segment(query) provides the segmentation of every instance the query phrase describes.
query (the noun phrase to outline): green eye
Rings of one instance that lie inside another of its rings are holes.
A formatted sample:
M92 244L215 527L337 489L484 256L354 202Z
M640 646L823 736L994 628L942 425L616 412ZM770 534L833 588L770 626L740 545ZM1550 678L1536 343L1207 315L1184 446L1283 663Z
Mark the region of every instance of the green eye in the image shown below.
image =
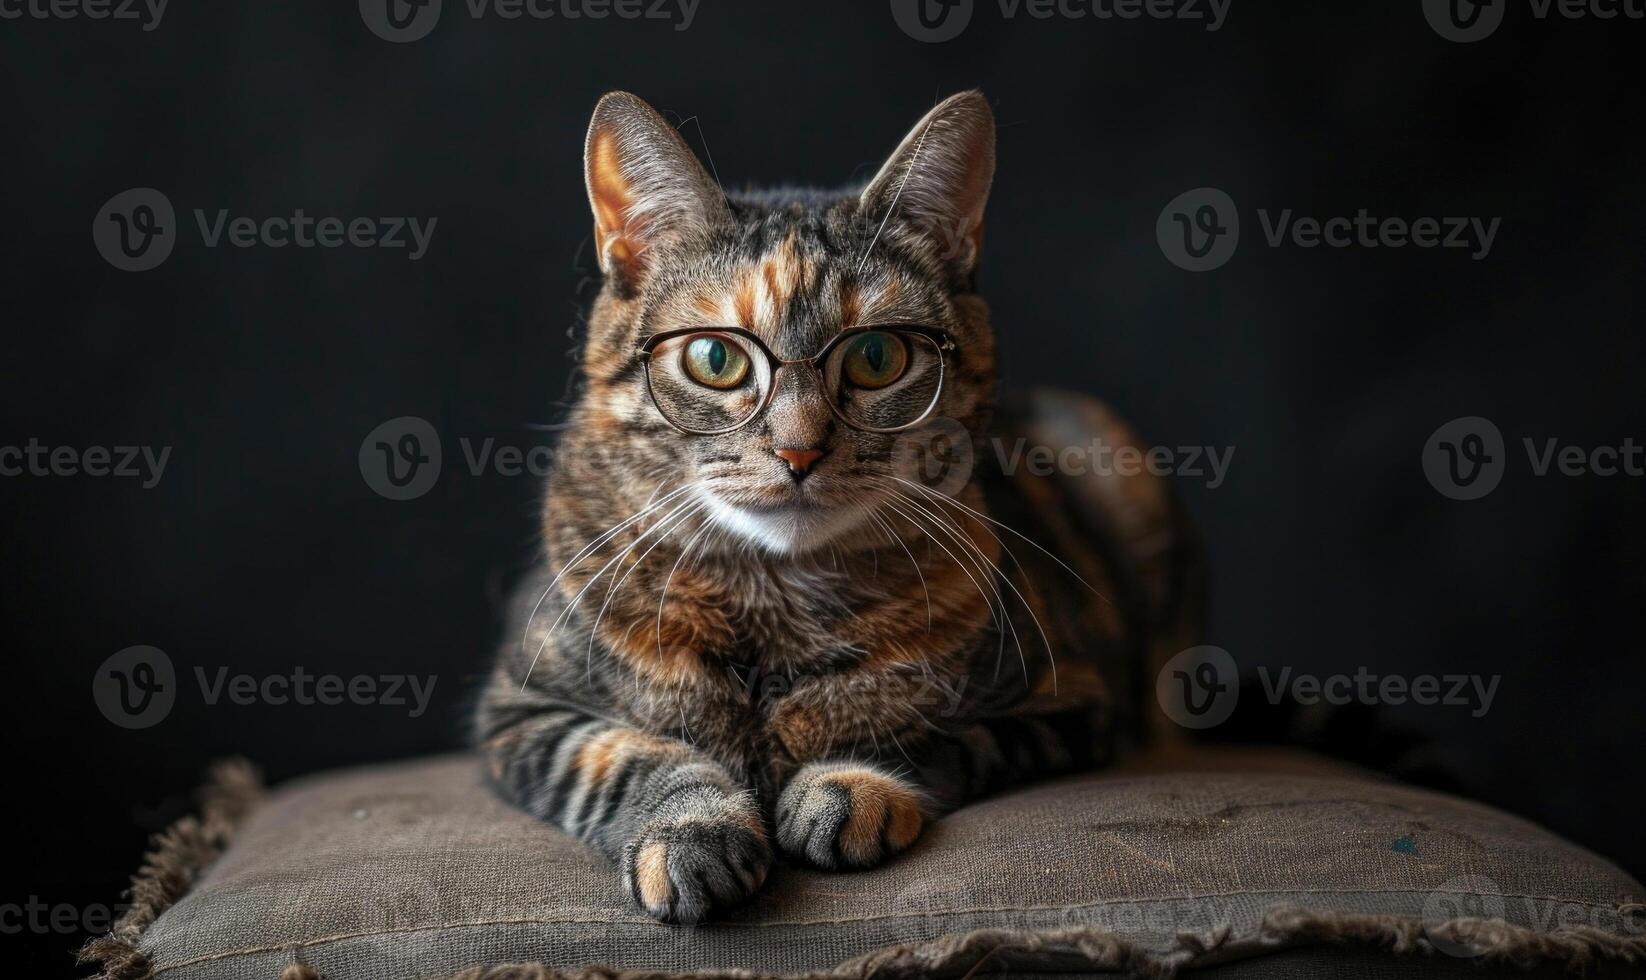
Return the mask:
M727 339L713 335L703 335L691 339L685 347L682 357L685 372L696 382L708 387L721 390L732 389L742 382L749 372L750 361L741 347Z
M859 388L872 389L885 387L900 378L907 369L909 358L908 348L902 339L891 333L872 331L849 341L844 363L844 371L848 380Z

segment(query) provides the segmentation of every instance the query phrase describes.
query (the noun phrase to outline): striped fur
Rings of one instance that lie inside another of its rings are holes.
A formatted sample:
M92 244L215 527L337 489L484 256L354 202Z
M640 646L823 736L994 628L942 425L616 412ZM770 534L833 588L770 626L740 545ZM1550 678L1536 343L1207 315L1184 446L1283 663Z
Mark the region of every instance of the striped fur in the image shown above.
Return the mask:
M545 497L543 562L523 585L478 721L478 736L498 790L530 813L586 840L612 859L634 903L662 920L691 923L756 891L767 874L774 849L821 868L867 868L911 845L931 819L967 800L1025 780L1099 764L1146 730L1148 659L1193 632L1193 546L1168 493L1155 477L1111 478L1111 486L996 472L993 453L975 450L976 469L956 487L923 484L903 452L929 432L878 436L840 425L804 372L784 369L768 412L743 429L722 436L688 437L666 425L650 400L634 349L650 334L684 326L744 326L787 359L810 355L843 327L902 321L943 327L956 341L936 415L974 444L992 430L1043 440L1050 431L1131 443L1131 435L1094 402L1050 395L1031 405L996 404L994 328L974 284L984 198L994 167L993 125L982 97L970 92L941 103L915 129L866 189L852 194L785 191L723 196L670 127L633 96L610 96L597 108L587 147L588 181L605 284L590 317L581 388ZM801 445L827 453L803 482L793 478L773 451Z

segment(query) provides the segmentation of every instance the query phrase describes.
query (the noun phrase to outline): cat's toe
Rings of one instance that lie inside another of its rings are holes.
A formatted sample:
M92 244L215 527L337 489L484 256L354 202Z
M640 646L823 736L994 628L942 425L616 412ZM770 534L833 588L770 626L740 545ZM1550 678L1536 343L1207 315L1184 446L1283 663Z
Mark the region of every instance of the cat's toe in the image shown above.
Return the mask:
M744 900L764 883L772 853L757 817L750 819L751 814L737 813L713 819L696 819L650 824L624 848L621 863L624 887L636 903L660 921L690 925L702 921L711 911Z
M807 766L790 782L779 798L776 823L778 843L788 854L824 869L872 867L910 846L918 836L926 820L921 793L905 782L870 767L842 764Z

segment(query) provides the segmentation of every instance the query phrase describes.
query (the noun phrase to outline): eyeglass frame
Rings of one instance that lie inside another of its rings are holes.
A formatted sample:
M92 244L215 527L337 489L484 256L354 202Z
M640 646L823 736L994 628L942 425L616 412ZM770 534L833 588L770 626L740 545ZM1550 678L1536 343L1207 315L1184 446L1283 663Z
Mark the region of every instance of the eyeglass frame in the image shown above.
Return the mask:
M876 331L912 333L932 341L938 352L938 379L931 402L916 420L894 427L869 427L851 420L835 403L835 398L825 398L832 413L850 428L872 434L895 434L914 428L930 418L941 399L948 366L948 355L958 348L952 336L946 329L922 324L889 323L853 326L839 331L815 354L806 358L786 359L778 357L760 337L744 327L699 326L676 328L651 335L635 349L635 356L642 362L649 399L667 424L685 435L710 436L729 434L745 427L760 417L769 407L777 391L776 374L782 367L803 365L809 368L821 391L828 392L828 384L819 365L842 344L855 337ZM664 411L654 389L651 368L655 348L665 341L695 334L726 334L749 341L767 359L770 382L760 402L745 419L731 426L716 430L696 430L680 425Z

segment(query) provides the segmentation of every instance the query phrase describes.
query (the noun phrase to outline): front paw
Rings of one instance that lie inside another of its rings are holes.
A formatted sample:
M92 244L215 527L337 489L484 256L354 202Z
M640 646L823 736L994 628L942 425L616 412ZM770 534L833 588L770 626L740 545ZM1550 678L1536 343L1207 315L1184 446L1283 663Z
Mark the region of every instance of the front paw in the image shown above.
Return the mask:
M771 853L759 815L745 797L723 797L716 801L701 801L681 812L647 823L624 848L620 859L624 886L635 902L660 921L690 925L702 921L711 911L745 899L762 885L770 865Z
M776 821L778 844L790 855L826 869L872 867L908 847L917 838L925 822L922 796L912 785L868 766L849 763L813 763L801 768L779 796Z

